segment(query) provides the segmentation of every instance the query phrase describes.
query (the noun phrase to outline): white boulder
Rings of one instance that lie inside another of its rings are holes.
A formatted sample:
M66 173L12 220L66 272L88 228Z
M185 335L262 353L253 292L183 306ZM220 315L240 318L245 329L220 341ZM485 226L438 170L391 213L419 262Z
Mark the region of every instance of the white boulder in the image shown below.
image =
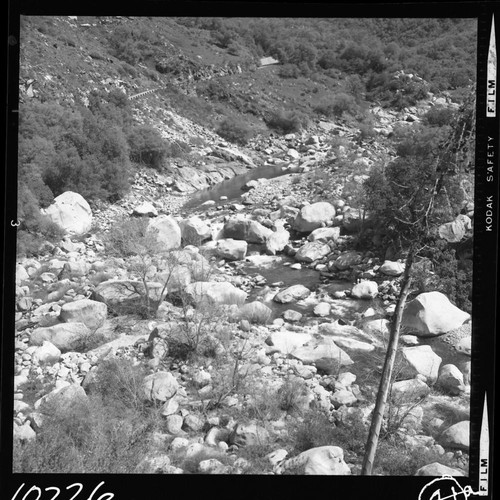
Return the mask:
M358 283L352 288L351 292L351 296L358 299L371 299L375 298L378 294L378 284L373 281L363 281Z
M173 217L165 215L160 215L160 216L150 220L147 227L147 233L153 236L161 247L162 250L167 251L180 247L181 243L181 230L179 225Z
M80 235L87 233L91 229L92 221L92 212L90 207L86 200L79 194L71 191L66 191L55 198L53 203L47 209L41 209L42 214L46 215L47 217L64 231L69 234Z
M83 323L91 330L95 330L102 326L107 316L108 309L105 303L87 299L83 299L67 303L62 306L60 316L61 320L68 323Z
M438 374L442 359L441 357L434 353L431 347L427 345L421 345L419 346L402 348L402 354L403 358L406 362L406 366L409 376L413 377L419 374L424 376L427 380L427 384L434 384L438 378Z
M402 323L406 328L416 332L421 336L434 336L446 333L459 327L466 321L470 319L470 315L452 304L446 296L439 292L435 291L421 294L407 304L403 313Z
M336 210L334 206L327 202L317 202L302 208L293 223L294 229L299 232L310 232L322 226L333 219L336 214Z

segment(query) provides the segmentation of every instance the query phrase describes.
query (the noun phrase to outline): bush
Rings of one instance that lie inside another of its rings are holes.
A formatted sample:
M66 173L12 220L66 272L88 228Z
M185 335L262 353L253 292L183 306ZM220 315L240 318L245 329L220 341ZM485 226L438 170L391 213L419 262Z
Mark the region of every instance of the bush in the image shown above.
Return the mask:
M104 97L93 93L89 97L89 110L83 106L77 106L71 111L53 103L41 103L31 102L24 104L20 114L19 147L19 183L24 184L29 188L39 206L43 206L52 200L50 195L56 196L67 190L76 191L88 200L97 199L115 200L124 194L129 186L129 149L122 129L128 125L128 114L127 101L115 91Z
M455 116L455 112L451 108L443 106L434 106L425 114L424 118L424 122L431 126L441 127L446 125L450 125Z
M335 96L331 102L319 104L314 108L315 112L323 115L329 117L333 116L339 118L343 116L344 114L355 115L358 109L358 106L355 99L350 95L344 93L340 93Z
M298 112L292 111L287 112L278 111L274 112L265 120L268 127L282 134L286 134L300 131L307 126L308 121L306 116Z
M54 244L60 241L64 237L64 232L54 223L40 212L39 200L25 183L21 182L18 187L18 218L21 223L17 232L17 255L23 255L30 256L38 254L42 245L46 240ZM43 200L43 196L39 197Z
M43 424L34 441L25 443L15 442L13 450L14 454L13 467L14 472L45 473L133 473L139 462L150 450L149 436L161 425L156 409L145 405L136 389L142 381L144 374L128 360L110 360L99 367L98 373L87 401L65 408L46 409Z
M229 141L243 146L247 144L251 137L252 133L250 128L244 123L240 120L236 118L225 118L220 124L216 131L218 135Z
M301 71L299 67L295 64L285 64L280 66L278 71L278 75L283 78L297 78L301 75Z
M290 376L286 378L277 392L278 404L280 409L290 414L298 413L302 413L309 403L309 398L310 392L304 380L299 377Z
M374 138L376 136L376 132L374 129L373 125L368 123L361 123L359 127L359 141L363 142L364 141Z
M341 423L336 425L332 422L330 417L326 412L319 410L310 410L304 417L303 421L298 424L292 432L293 436L294 450L299 453L314 447L333 445L341 447L348 455L362 456L365 448L367 436L367 428L359 419L355 419L347 424Z
M165 143L163 139L157 130L149 126L144 125L135 127L132 129L127 138L130 149L130 159L135 162L157 170L161 170L167 150Z

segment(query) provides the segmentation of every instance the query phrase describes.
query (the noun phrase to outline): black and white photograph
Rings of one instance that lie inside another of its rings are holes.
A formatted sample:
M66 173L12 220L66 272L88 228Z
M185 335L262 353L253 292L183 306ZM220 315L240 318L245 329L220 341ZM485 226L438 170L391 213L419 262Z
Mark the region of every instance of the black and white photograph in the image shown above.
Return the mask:
M145 498L107 485L114 477L140 484L154 474L154 485L194 485L179 476L196 475L209 497L224 498L231 492L210 491L211 485L254 484L243 496L260 499L257 485L305 481L301 498L317 483L348 492L370 475L370 493L342 494L343 498L491 498L495 317L498 205L495 17L486 7L475 12L434 16L431 8L418 15L334 15L333 10L267 16L264 8L245 15L197 15L195 10L177 15L80 14L77 9L44 13L20 9L10 73L9 127L5 248L11 252L11 284L4 274L4 324L2 332L2 475L9 476L6 500L50 499L57 489L63 498ZM413 480L406 495L401 485Z

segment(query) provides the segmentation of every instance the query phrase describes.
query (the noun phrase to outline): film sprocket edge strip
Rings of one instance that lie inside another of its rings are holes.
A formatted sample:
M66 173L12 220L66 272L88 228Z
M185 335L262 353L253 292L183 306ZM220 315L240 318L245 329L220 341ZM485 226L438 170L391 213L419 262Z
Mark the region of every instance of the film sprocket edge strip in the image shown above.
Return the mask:
M478 30L477 120L475 188L474 283L472 354L471 431L470 473L468 478L456 478L460 485L469 485L484 498L494 498L493 454L495 439L493 426L495 409L495 385L496 319L498 239L498 194L499 174L498 170L499 126L497 90L498 76L497 58L495 22L499 14L494 19L493 11L498 5L477 2ZM416 498L429 478L409 478L404 477L382 478L335 477L331 478L302 478L303 484L297 484L295 477L290 479L291 487L279 482L289 499L311 492L311 487L321 489L328 488L342 492L344 498ZM5 473L5 454L2 454L2 484L0 488L0 497L10 500L21 483L49 486L55 483L63 484L62 489L73 483L80 482L88 486L90 490L102 480L106 481L106 491L114 491L116 499L143 498L134 493L137 484L152 491L162 491L166 482L178 486L188 486L190 481L175 477L105 476L98 475L99 480L90 476L73 475L69 478L51 478L44 475L18 475L14 477ZM197 478L207 493L210 488L218 489L226 484L247 488L247 484L239 478L228 478L229 483L219 478ZM256 488L252 486L237 493L238 497L257 498L261 487L268 486L274 489L271 479L265 477L253 478L260 486ZM9 374L3 373L2 386L4 398L12 395L7 382ZM3 424L2 445L8 441ZM230 498L220 490L215 498ZM453 17L453 8L449 8L449 17ZM2 370L10 364L2 362ZM433 17L431 8L426 17ZM8 484L7 495L2 489ZM486 491L481 491L481 485L485 485ZM12 416L7 411L6 418Z

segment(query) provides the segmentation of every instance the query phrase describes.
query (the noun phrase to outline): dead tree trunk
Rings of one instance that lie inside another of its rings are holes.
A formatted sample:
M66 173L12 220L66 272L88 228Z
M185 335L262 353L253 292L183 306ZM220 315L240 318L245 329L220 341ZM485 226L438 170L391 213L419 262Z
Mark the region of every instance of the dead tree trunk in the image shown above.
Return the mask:
M375 405L367 441L361 473L361 475L371 475L379 438L380 431L382 424L387 398L391 384L392 374L399 342L400 330L403 312L410 289L411 279L411 273L414 256L414 250L412 246L408 252L405 267L400 294L398 299L394 317L391 327L390 336Z

